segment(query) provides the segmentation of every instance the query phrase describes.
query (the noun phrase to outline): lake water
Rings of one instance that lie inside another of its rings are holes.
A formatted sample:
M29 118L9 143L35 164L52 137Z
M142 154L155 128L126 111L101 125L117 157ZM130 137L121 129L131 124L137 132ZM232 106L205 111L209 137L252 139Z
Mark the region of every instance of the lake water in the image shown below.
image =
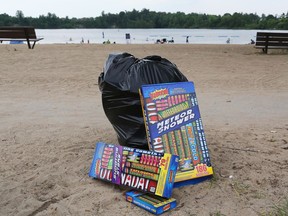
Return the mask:
M229 39L231 44L248 44L252 39L255 40L257 31L267 31L271 32L273 30L236 30L222 29L218 30L206 29L47 29L36 29L36 33L38 37L44 37L44 40L38 42L42 44L67 43L81 43L83 38L84 43L94 43L102 43L108 40L112 43L123 44L129 43L134 44L154 44L158 39L161 40L165 38L169 40L173 39L175 44L182 44L186 43L186 37L188 36L189 43L196 44L225 44ZM130 34L130 39L126 39L126 34ZM288 32L288 31L275 31L278 32Z

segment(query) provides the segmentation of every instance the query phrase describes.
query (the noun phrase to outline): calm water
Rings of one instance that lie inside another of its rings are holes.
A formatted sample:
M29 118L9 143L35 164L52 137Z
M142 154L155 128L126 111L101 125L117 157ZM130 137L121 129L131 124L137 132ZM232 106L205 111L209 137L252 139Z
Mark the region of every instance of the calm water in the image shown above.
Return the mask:
M198 44L225 44L229 38L231 44L248 44L251 39L255 40L257 30L231 30L223 29L219 30L203 29L48 29L36 29L36 33L38 37L44 37L44 40L38 42L42 44L65 43L81 43L82 38L85 44L89 41L91 43L102 43L108 40L112 43L124 44L128 43L135 44L152 44L159 40L165 38L169 40L173 39L175 44L182 44L186 43L186 37L189 36L189 43ZM130 39L126 39L126 34L130 34ZM288 31L276 31L279 32L288 32ZM265 31L271 31L270 29Z

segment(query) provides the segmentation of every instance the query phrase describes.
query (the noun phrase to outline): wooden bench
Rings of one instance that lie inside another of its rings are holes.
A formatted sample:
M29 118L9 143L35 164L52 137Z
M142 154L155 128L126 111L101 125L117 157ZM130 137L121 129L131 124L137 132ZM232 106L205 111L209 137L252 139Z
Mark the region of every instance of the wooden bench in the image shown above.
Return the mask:
M33 49L35 45L36 42L41 40L44 38L38 38L36 37L35 28L30 26L26 26L28 27L0 27L0 40L1 44L3 41L26 41L29 49ZM31 46L30 42L34 43Z
M288 33L274 32L257 32L255 47L256 48L260 48L264 51L263 52L267 54L269 48L270 49L288 49Z

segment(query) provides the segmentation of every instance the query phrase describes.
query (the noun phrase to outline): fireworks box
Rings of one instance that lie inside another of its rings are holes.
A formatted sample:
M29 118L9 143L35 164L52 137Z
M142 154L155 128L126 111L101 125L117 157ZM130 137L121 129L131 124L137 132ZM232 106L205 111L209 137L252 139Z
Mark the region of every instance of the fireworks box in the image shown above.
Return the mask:
M194 184L210 178L213 173L204 132L197 99L193 82L177 82L173 83L168 83L144 85L139 89L145 124L147 133L147 137L150 151L170 153L179 156L179 166L176 174L174 188L188 184Z
M130 191L126 192L126 200L154 214L158 215L163 213L176 207L176 200L173 198L165 198L153 195L132 190L133 191Z
M101 179L119 185L127 186L133 189L142 191L143 192L148 192L155 195L168 198L171 197L173 186L178 165L179 157L176 155L172 155L168 153L160 153L144 150L109 144L97 142L95 151L89 174L90 177Z

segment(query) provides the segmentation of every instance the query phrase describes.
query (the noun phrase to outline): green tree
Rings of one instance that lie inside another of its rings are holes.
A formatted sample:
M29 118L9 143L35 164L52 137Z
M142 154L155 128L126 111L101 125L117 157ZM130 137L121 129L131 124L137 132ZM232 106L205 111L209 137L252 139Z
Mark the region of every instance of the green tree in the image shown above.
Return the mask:
M15 17L4 14L0 14L0 25L3 26L32 25L36 28L82 28L220 28L235 29L239 28L246 29L279 29L288 30L288 12L282 14L278 17L276 16L263 14L260 16L253 14L234 13L233 15L227 13L222 16L218 15L200 14L194 13L186 14L182 12L172 13L149 11L151 10L143 8L140 12L134 9L131 11L122 11L118 14L114 14L102 12L100 16L93 18L94 17L76 18L70 18L67 16L61 19L51 12L46 15L41 15L37 18L29 17L25 17L21 10L17 10Z
M28 25L29 25L29 23L28 19L25 18L24 14L21 10L17 10L16 13L17 25L23 26Z

